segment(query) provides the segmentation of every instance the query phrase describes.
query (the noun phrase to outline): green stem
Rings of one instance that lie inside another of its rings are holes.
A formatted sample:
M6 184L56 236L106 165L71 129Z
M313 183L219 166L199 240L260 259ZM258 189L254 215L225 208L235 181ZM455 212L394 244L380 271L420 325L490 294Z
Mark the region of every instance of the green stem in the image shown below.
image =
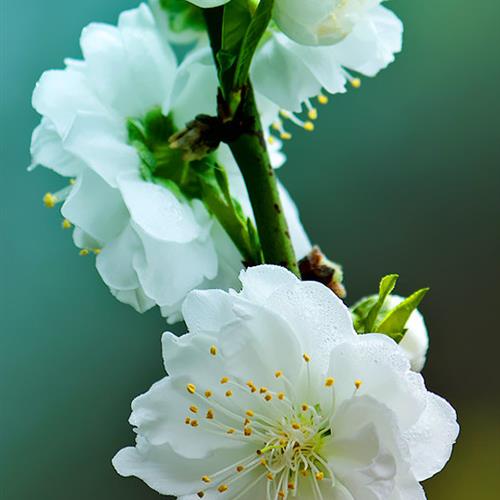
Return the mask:
M241 107L238 112L245 129L240 137L229 145L242 174L244 179L252 206L265 262L285 267L299 276L299 270L279 192L276 176L270 161L265 141L252 87L249 85L243 96Z
M254 214L263 256L266 263L284 266L299 276L297 261L291 240L286 219L279 194L276 176L270 161L262 129L260 118L251 84L247 83L246 89L232 89L237 92L243 90L240 105L237 112L239 122L241 126L241 135L229 145L242 174L244 179ZM220 78L221 77L217 54L221 48L223 7L209 9L203 9L212 50ZM225 100L230 96L224 95Z

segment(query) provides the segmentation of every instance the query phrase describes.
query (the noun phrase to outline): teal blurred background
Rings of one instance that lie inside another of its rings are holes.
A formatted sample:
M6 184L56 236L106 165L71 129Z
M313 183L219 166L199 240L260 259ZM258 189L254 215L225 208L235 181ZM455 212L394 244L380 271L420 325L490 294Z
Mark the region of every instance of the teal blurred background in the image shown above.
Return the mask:
M332 257L344 264L350 302L375 290L381 274L400 272L402 294L427 285L433 289L422 308L431 332L432 347L425 375L429 388L447 397L458 410L463 432L447 470L425 484L430 499L497 499L500 432L498 373L500 344L499 319L500 131L499 127L500 41L500 5L497 1L440 0L431 2L393 1L390 6L406 21L405 50L396 63L374 80L364 80L362 89L335 98L321 112L315 134L298 133L286 148L290 161L280 174L301 208L303 220L312 237ZM58 178L42 168L28 175L30 133L39 120L29 104L35 82L45 69L61 67L64 56L79 57L78 39L81 28L92 20L115 22L119 11L137 5L135 0L86 0L80 3L61 0L1 0L1 275L1 310L0 497L7 500L149 499L159 497L137 480L119 478L109 462L116 451L134 440L127 421L131 400L163 375L159 336L166 327L156 310L142 316L114 300L97 276L92 259L79 257L68 232L61 231L59 213L43 209L41 195L60 186Z

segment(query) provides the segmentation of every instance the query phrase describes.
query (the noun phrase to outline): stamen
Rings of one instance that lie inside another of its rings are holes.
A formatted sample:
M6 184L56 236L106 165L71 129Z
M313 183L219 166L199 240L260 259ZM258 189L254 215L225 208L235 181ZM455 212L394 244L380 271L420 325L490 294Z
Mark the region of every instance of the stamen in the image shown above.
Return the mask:
M217 352L217 347L214 345L213 344L210 348L210 353L212 356L216 356L218 351Z
M356 379L354 383L356 390L359 390L362 385L362 381L358 379L357 381Z
M307 363L309 363L311 360L311 358L308 354L304 353L303 356L304 361Z
M332 387L334 385L335 381L336 380L332 377L328 377L325 381L325 386L328 387Z
M227 384L229 382L229 378L227 377L222 377L220 381L220 384Z
M323 105L324 105L328 104L329 100L329 97L321 93L320 93L317 98L319 103Z
M193 413L197 414L199 410L197 406L193 405L192 404L189 408L189 410Z
M63 229L70 229L72 226L71 222L67 219L64 219L61 224Z
M187 391L191 394L195 394L196 392L196 386L194 384L190 383L186 386Z

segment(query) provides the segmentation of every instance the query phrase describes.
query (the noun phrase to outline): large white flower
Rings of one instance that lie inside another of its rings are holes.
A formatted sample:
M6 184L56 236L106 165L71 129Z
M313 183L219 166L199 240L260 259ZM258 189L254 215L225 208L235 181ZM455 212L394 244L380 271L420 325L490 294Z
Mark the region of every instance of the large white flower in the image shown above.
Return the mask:
M271 266L258 266L240 274L243 288L239 294L216 290L191 292L184 305L184 315L190 333L180 338L164 333L163 352L167 376L133 402L130 421L138 434L136 446L123 449L114 457L113 464L121 475L139 477L160 493L175 495L184 500L199 498L276 499L295 497L302 499L369 500L414 500L426 498L419 482L440 471L448 460L458 432L455 412L447 402L426 390L421 375L411 371L407 358L390 338L380 335L355 335L348 308L328 289L316 282L301 282L285 269Z
M328 98L324 91L331 94L344 93L349 82L355 88L360 86L361 80L350 73L351 70L371 78L394 61L394 55L401 51L403 26L395 14L381 5L382 0L276 0L273 13L274 19L256 53L251 70L251 76L257 93L265 97L282 111L283 118L309 131L315 130L313 122L319 113L311 99L317 97L321 104L328 103ZM189 0L199 7L212 7L225 4L228 0ZM283 139L291 138L283 120L276 120L275 129ZM305 105L306 117L299 116ZM154 4L159 0L151 0Z
M61 201L65 227L76 226L73 238L84 254L97 252L97 268L103 279L117 298L143 312L157 303L172 321L179 319L180 303L191 289L213 287L227 288L235 285L242 258L219 223L211 217L201 200L181 197L172 182L152 182L145 180L152 172L143 172L151 153L168 177L175 174L180 155L162 146L145 151L132 142L131 122L140 134L146 127L144 117L150 117L150 127L167 142L169 135L200 113L215 114L216 76L208 48L194 51L179 66L163 31L147 6L142 4L139 8L122 13L117 27L104 24L92 24L83 30L81 41L84 61L67 60L65 70L46 71L39 81L33 95L33 106L43 117L32 138L33 163L43 165L71 179L71 184L55 194L46 194L45 201L49 207ZM222 145L216 157L227 169L233 197L239 201L248 216L252 216L245 187L227 147ZM309 249L309 242L299 222L296 209L286 191L282 189L283 200L298 255L302 257ZM283 157L276 148L272 156L276 164L283 163Z

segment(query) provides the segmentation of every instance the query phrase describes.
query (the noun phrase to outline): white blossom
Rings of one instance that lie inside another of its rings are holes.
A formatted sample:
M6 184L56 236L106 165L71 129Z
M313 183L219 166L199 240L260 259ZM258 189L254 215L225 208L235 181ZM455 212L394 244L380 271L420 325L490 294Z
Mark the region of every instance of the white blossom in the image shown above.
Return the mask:
M251 70L251 78L257 93L282 112L282 117L274 122L275 133L283 139L291 139L291 124L312 132L318 113L316 98L321 105L329 101L328 94L346 93L348 85L359 89L362 80L351 72L372 77L395 60L395 53L401 52L402 44L403 25L394 13L381 5L382 0L276 0L273 13L275 24L271 23L255 55ZM225 4L226 0L188 0L199 7L212 7ZM198 39L207 44L206 37L198 33Z
M163 335L163 354L167 376L153 385L147 393L133 401L130 421L137 434L136 446L123 449L114 457L113 464L121 476L138 476L159 493L174 495L184 500L200 498L261 499L409 500L425 499L425 494L419 483L441 470L448 460L458 432L455 411L445 400L427 391L421 375L411 371L409 362L392 339L379 335L356 335L348 308L329 289L316 282L302 282L282 267L260 266L244 271L240 276L243 286L241 293L216 290L191 292L182 309L190 333L178 338L168 332Z
M179 65L162 29L148 7L143 4L138 8L122 13L117 26L94 23L85 28L81 38L83 61L67 60L65 69L48 71L43 74L33 94L33 107L44 117L33 134L32 149L33 165L40 164L70 179L70 183L58 192L46 194L44 201L48 207L62 201L63 227L75 226L74 239L82 254L97 253L97 270L114 295L121 301L131 305L142 312L158 304L171 321L179 320L180 303L191 289L213 287L228 288L236 284L242 258L219 223L212 218L201 201L180 198L168 185L144 181L138 150L130 143L127 125L130 118L142 118L155 107L171 119L178 130L200 113L215 114L216 76L208 47L193 51ZM233 197L239 200L247 215L252 215L244 184L227 146L222 145L216 157L227 169ZM299 257L308 252L310 244L298 219L296 208L285 190L281 188L291 234ZM284 162L276 142L270 152L276 166Z

